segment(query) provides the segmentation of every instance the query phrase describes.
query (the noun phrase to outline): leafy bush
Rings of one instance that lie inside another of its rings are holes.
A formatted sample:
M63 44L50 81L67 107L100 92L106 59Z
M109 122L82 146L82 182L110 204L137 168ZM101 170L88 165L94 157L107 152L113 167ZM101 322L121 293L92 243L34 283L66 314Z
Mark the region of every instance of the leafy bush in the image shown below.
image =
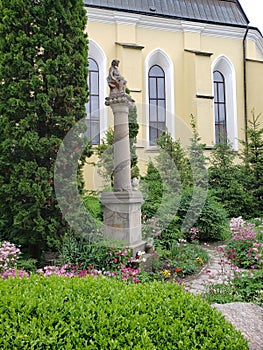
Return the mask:
M83 199L84 204L87 209L95 220L103 221L103 211L102 206L98 197L94 196L84 196Z
M177 215L180 218L177 222L178 227L180 227L187 213L188 216L199 229L198 237L200 241L217 241L224 240L227 228L227 214L221 204L217 202L217 201L209 191L207 195L206 199L204 204L202 203L204 194L204 190L200 188L195 190L200 192L200 197L196 196L196 197L193 203L192 199L193 195L193 190L190 188L186 188L182 193L180 205L178 210Z
M76 279L53 277L47 278L33 277L29 279L0 281L0 287L2 295L0 302L0 346L1 350L18 349L51 350L84 349L143 349L147 350L160 349L164 350L177 349L181 350L204 349L244 350L248 349L247 342L242 336L217 310L210 308L209 304L197 297L185 292L181 287L173 284L156 282L138 285L132 284L124 284L116 281L91 278Z

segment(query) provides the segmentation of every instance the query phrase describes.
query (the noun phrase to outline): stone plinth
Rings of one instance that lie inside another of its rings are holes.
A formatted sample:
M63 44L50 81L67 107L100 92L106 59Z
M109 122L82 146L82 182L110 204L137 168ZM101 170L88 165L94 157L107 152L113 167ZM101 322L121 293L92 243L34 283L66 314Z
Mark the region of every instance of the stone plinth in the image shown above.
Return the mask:
M143 199L141 192L137 191L123 191L121 192L103 192L101 196L101 202L104 207L104 236L109 239L122 241L122 243L133 249L133 256L139 250L145 251L145 242L142 241L141 230L141 206Z

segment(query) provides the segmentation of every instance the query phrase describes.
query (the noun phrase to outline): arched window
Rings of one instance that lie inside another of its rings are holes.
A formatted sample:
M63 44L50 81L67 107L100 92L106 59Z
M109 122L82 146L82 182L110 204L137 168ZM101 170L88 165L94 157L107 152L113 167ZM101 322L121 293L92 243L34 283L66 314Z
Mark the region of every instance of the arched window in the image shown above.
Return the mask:
M89 100L86 105L87 119L87 135L90 139L93 144L99 144L100 140L100 116L99 109L100 111L99 90L99 68L97 63L94 59L90 58L88 59L89 65L89 74L88 78L89 94Z
M238 135L237 112L236 87L236 78L234 66L228 58L224 56L218 56L213 63L211 68L213 85L214 101L214 144L226 142L226 138L230 142L234 150L238 151Z
M214 71L213 73L214 93L214 105L215 127L215 142L216 144L221 143L226 143L227 139L227 127L226 104L225 81L225 79L222 73L218 71Z
M166 127L166 109L165 86L165 74L162 68L158 65L153 65L149 71L148 77L149 81L148 83L149 89L149 135L150 145L156 145L156 141L162 134Z

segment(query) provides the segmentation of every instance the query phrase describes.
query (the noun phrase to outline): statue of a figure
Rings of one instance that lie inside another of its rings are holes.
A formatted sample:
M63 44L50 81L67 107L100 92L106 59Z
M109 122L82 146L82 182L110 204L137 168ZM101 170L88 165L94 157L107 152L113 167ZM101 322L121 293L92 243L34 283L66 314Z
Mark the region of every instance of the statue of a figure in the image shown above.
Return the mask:
M110 95L118 93L125 93L125 92L127 81L122 77L118 68L120 60L114 59L111 64L111 66L109 70L109 74L107 78L107 81L110 88Z

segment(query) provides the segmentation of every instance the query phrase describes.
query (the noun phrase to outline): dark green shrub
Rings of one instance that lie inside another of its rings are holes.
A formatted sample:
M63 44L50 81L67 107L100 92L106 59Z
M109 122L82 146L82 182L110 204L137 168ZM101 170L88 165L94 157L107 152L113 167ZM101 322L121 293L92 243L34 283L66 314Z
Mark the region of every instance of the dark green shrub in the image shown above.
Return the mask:
M5 350L15 349L20 350L32 349L37 350L105 349L140 349L151 350L155 349L166 350L176 349L183 350L199 349L216 350L248 350L247 342L235 328L225 320L217 310L210 308L209 304L197 297L185 292L180 286L167 283L127 284L110 280L90 278L63 278L55 277L45 278L33 277L28 279L16 280L0 280L1 297L0 302L0 349Z
M197 227L200 229L199 236L199 241L222 241L229 238L230 233L227 224L227 214L225 210L220 203L218 203L216 199L212 196L208 195L205 203L202 209L202 212L195 225Z
M183 190L180 205L178 209L177 215L180 219L176 221L179 229L182 226L186 216L187 215L188 220L192 222L192 226L199 228L198 236L200 241L218 241L226 239L226 234L229 230L227 226L227 214L225 210L222 206L212 195L210 191L207 192L201 188L195 188L195 198L193 202L193 188L187 188ZM189 232L185 232L186 236L188 236ZM206 196L205 202L203 203L205 196Z
M144 199L144 203L143 203L141 208L142 216L148 219L153 217L159 208L162 201L163 193L163 186L161 177L157 169L154 165L153 162L149 162L147 168L147 172L145 176L141 180L140 185L140 189L143 194Z
M102 206L98 197L94 196L84 196L83 199L84 204L87 209L94 219L98 220L99 221L103 221L103 211Z

